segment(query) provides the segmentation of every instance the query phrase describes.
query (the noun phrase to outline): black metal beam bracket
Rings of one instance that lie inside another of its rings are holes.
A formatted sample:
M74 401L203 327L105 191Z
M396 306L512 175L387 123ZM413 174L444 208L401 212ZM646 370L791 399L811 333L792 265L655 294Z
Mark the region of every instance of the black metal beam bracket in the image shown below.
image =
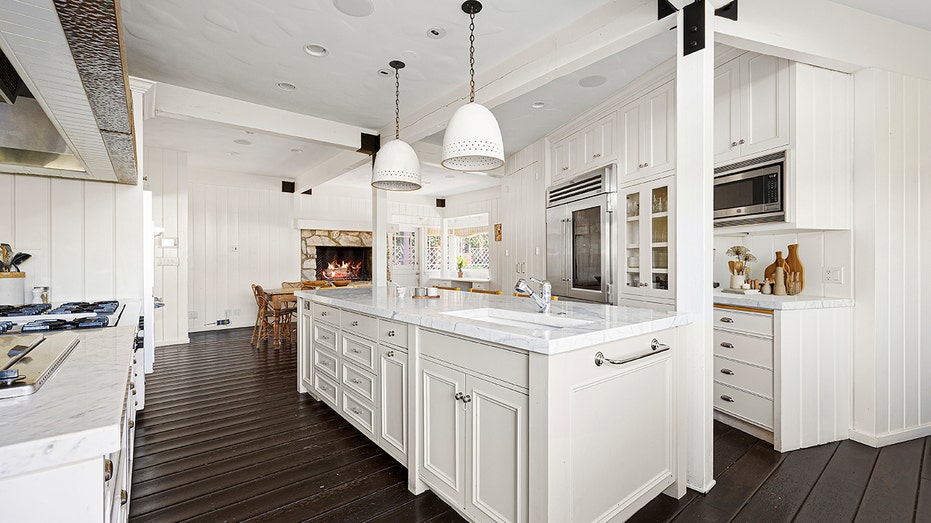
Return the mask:
M692 4L686 5L683 9L684 35L682 52L684 57L692 53L701 50L705 48L705 14L704 0L695 0Z

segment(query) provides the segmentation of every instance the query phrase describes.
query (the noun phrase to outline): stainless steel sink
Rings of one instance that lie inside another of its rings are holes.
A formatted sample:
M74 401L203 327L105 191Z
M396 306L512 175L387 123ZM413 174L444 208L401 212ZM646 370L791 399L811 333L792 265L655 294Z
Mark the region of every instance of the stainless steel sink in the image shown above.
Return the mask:
M591 321L562 317L549 314L534 313L492 308L478 308L452 312L442 313L451 316L501 325L525 328L561 328L574 327L592 323Z

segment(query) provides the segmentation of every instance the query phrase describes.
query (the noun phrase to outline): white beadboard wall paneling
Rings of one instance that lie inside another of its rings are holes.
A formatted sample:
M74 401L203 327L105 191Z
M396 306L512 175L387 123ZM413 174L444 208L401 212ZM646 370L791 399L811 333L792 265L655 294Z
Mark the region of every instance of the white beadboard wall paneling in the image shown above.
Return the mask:
M115 272L115 247L113 211L115 199L114 192L114 184L93 184L85 187L85 198L94 204L85 206L84 225L84 239L95 238L96 246L85 251L85 296L90 300L112 299L115 294L114 276Z
M447 198L444 216L448 218L460 216L488 213L489 231L491 237L489 253L490 275L489 289L501 290L507 294L514 283L506 281L507 268L505 263L504 248L505 242L495 242L493 238L493 228L495 223L502 223L502 213L500 206L501 190L499 186L452 196ZM545 275L532 275L542 279Z
M51 273L55 275L56 283L50 290L52 300L57 301L59 296L84 296L85 252L86 248L84 220L84 183L76 180L61 180L51 184L50 206L57 211L51 216L51 233L53 237L51 248Z
M855 236L857 267L855 283L857 303L854 309L854 420L851 437L875 445L884 445L931 434L931 358L931 334L922 319L923 306L931 302L931 288L924 270L931 255L930 222L921 205L930 200L927 180L931 163L931 82L884 71L868 70L855 74L856 95L855 202Z
M115 265L114 280L115 297L144 297L143 280L144 273L143 242L153 240L143 236L144 220L142 201L142 184L132 185L120 185L113 185L114 197L114 236L115 244L114 261Z
M50 284L50 219L51 211L49 197L51 178L19 176L14 180L14 231L11 245L17 251L32 253L32 258L23 264L22 270L26 273L24 303L31 302L31 290L33 286ZM60 296L54 295L55 299L60 300Z
M726 256L727 249L734 245L745 245L757 257L758 262L751 265L751 279L762 279L766 267L774 262L776 250L782 251L784 258L788 256L788 244L799 244L799 256L805 269L805 295L847 298L853 297L852 270L852 237L850 231L810 231L787 234L740 236L716 236L714 242L715 253L714 270L714 281L718 281L722 287L729 284L729 273L726 261L734 258ZM842 284L822 283L822 271L824 267L843 267L844 280Z
M188 252L188 217L187 154L183 152L157 148L145 148L146 189L153 192L153 220L156 226L164 228L164 233L156 241L155 255L154 294L164 300L165 307L155 310L155 338L157 346L188 342L188 277L189 273ZM161 239L175 239L177 247L161 247Z

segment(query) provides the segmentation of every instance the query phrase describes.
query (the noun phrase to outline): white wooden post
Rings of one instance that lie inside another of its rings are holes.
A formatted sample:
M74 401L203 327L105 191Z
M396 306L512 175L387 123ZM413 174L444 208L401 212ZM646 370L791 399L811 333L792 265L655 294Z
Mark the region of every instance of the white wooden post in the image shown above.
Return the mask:
M388 203L386 191L372 188L372 282L374 287L387 286L387 254L388 246L387 242L388 224Z
M676 263L677 271L676 300L678 311L692 314L693 322L686 337L688 402L687 439L687 484L694 489L705 493L714 485L712 462L713 439L712 340L713 181L714 12L711 2L705 2L705 48L683 57L684 42L695 40L685 23L683 10L678 11L678 27L676 91L677 101L677 160L676 193L678 197L676 220Z

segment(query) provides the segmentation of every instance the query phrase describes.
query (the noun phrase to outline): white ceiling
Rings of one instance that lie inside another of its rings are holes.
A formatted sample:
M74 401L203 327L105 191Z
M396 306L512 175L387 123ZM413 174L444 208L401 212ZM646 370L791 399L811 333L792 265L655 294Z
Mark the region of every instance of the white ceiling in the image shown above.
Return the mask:
M837 3L858 9L903 23L931 31L931 1L927 0L831 0Z
M459 87L467 94L468 18L460 9L460 0L417 2L410 0L335 0L374 8L370 17L353 17L337 11L334 0L122 0L128 68L132 75L367 128L381 129L394 120L393 81L376 73L398 57L408 64L401 74L402 114ZM499 121L508 154L519 150L605 100L635 78L675 55L675 32L665 33L549 83L492 109ZM216 123L155 118L145 121L145 140L150 145L188 151L190 165L287 179L296 177L338 152L335 148L264 134L246 135L243 131ZM488 0L476 18L476 69L488 68L605 3L609 0ZM833 0L839 3L931 30L931 0ZM432 164L423 164L425 186L416 194L446 196L497 185L497 178L452 173ZM365 165L331 181L336 186L369 187L370 167ZM330 55L319 59L303 52L304 44L325 44ZM580 79L602 75L606 82L596 87L580 87ZM446 30L446 37L433 40L426 35L432 26ZM281 80L295 84L298 90L286 93L275 86ZM423 141L441 145L442 131ZM238 138L254 142L246 147L232 142ZM539 100L546 104L541 110L529 106Z
M196 120L181 120L159 116L144 121L145 145L188 152L188 165L216 170L268 176L283 179L293 179L297 173L302 172L312 165L330 158L339 152L337 148L260 133L248 134L244 131L216 123ZM246 140L251 144L237 144L234 140ZM300 152L292 151L297 148Z

